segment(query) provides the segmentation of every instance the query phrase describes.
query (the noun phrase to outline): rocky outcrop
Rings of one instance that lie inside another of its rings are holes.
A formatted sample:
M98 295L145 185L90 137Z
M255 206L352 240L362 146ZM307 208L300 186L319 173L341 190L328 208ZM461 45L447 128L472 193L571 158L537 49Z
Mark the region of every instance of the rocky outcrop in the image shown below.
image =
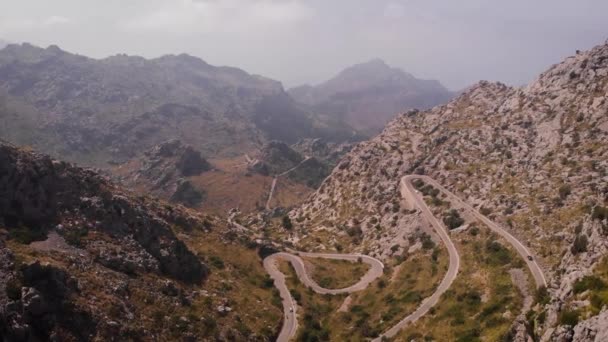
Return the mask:
M203 172L207 171L211 169L211 165L203 158L202 158L200 153L190 146L187 146L181 155L176 165L182 176L190 176L199 175Z
M278 141L271 141L263 147L258 157L258 161L251 166L252 170L259 173L266 173L272 175L280 174L293 168L303 161L304 157L285 143Z
M314 157L305 160L296 168L287 174L288 178L297 182L303 183L311 188L317 188L327 176L330 173L331 169L330 165Z
M256 257L245 233L228 229L227 224L220 219L149 197L126 192L91 170L87 170L9 145L0 144L0 294L0 339L7 341L112 341L125 339L142 341L151 339L168 340L202 341L224 336L229 340L269 341L282 314L267 301L257 301L253 305L276 319L250 317L241 298L254 289L271 298L271 289L263 289L245 279L262 278L265 273L255 259L242 263L222 254L227 245L234 255L241 253ZM210 272L203 260L208 260L223 273L220 286L206 280ZM220 313L213 309L219 304L231 308ZM263 328L253 331L254 322L260 322ZM240 271L242 265L249 268L246 275ZM212 255L206 255L209 249L218 250Z
M141 176L149 178L158 187L163 186L167 179L173 175L185 177L199 175L203 172L211 170L212 168L211 164L201 156L200 152L195 150L192 146L183 144L180 140L173 139L156 146L144 153L144 157L141 168L138 172Z
M190 181L181 179L177 182L177 186L175 192L171 195L170 200L173 202L181 203L185 205L190 207L194 207L198 205L203 201L204 197L202 193L196 188L193 185Z
M162 273L184 281L198 283L206 277L207 269L172 232L170 224L153 211L143 197L135 199L121 192L105 179L91 171L75 167L67 163L55 161L46 156L27 152L11 146L2 144L0 150L0 225L8 226L9 230L26 228L29 235L38 235L58 225L67 226L71 222L118 237L132 236L140 248L157 260ZM67 228L59 232L66 235L70 232Z
M285 176L292 180L312 188L318 187L336 164L340 157L344 155L350 148L351 144L343 144L329 143L322 139L307 139L298 141L295 145L290 146L280 141L273 141L265 145L257 157L248 167L249 170L267 176Z
M307 156L314 157L327 163L332 169L336 164L346 153L348 153L353 146L353 144L345 143L332 143L322 139L304 139L291 146L293 149L303 155Z
M572 342L597 342L604 341L608 340L608 311L603 311L598 315L579 323L574 327L573 331L573 335Z
M140 160L141 167L121 180L124 184L135 187L142 187L149 192L162 198L191 207L196 207L205 199L205 190L194 186L188 177L197 176L212 169L212 165L196 150L191 145L184 145L181 141L173 139L163 143L146 152Z
M0 308L0 334L8 341L29 341L57 339L62 340L87 340L95 333L96 327L89 313L78 309L70 304L70 296L78 291L77 282L63 270L35 262L24 266L9 277L11 285L10 293L12 298Z

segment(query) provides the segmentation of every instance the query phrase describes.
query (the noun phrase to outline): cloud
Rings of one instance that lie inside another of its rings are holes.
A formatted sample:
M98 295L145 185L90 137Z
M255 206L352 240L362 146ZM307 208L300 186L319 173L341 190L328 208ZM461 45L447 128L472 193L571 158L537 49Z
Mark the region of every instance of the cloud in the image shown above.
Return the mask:
M289 0L182 0L167 2L153 10L129 19L120 26L130 31L155 31L169 33L219 33L224 32L247 33L262 30L274 29L301 22L311 17L312 9L304 4L303 1Z
M68 17L54 15L49 17L32 19L33 18L13 18L7 19L3 18L0 21L0 32L6 33L7 32L33 31L54 28L52 27L62 26L71 22L71 21Z
M56 15L48 17L41 22L41 26L47 27L66 24L70 22L70 19L67 18L62 16L54 16Z
M392 2L387 4L384 10L384 16L390 18L400 18L404 17L406 13L406 9L403 3Z

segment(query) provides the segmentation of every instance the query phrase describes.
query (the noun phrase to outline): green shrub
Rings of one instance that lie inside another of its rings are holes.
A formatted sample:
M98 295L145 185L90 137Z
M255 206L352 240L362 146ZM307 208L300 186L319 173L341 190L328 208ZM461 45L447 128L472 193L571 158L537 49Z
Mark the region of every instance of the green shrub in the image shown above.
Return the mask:
M5 287L6 294L8 298L15 301L21 299L21 291L22 285L20 281L16 278L11 278L6 284L6 289Z
M266 276L262 283L262 287L267 288L272 288L274 285L274 280L267 275Z
M480 210L479 210L482 215L487 216L491 214L492 213L492 209L490 208L485 207L481 207Z
M217 327L217 323L215 319L213 317L209 316L205 316L201 321L202 321L202 325L204 332L204 336L208 336L215 332L215 331Z
M425 233L421 236L422 247L423 249L428 250L433 249L435 246L435 244L431 238L431 236Z
M282 219L282 224L285 229L290 230L294 227L293 226L291 219L290 220L289 216L285 215Z
M570 185L566 184L563 185L559 187L561 188L558 189L559 197L562 199L566 199L571 193L572 189Z
M22 244L29 244L35 241L42 241L46 239L47 235L45 231L36 229L31 229L27 227L23 226L12 228L9 229L9 239L10 239Z
M542 305L545 305L549 303L550 299L550 297L547 289L545 286L541 286L536 290L535 297L536 302Z
M224 269L225 267L225 265L223 261L220 257L216 256L211 256L209 259L209 263L214 267L218 269Z
M300 292L299 292L296 290L291 289L290 292L290 293L293 298L297 303L301 304L301 297L302 299Z
M598 205L596 206L595 206L592 212L592 219L601 221L607 219L608 219L608 207L603 207Z
M588 290L594 290L598 291L606 288L605 282L601 279L595 276L586 276L576 281L573 286L574 293L578 294L584 292Z
M547 315L546 311L542 311L538 316L537 321L538 319L539 324L544 324L544 323L546 319L546 315Z
M465 221L460 216L460 215L458 211L454 209L452 209L444 216L443 221L445 224L450 230L455 229L461 226Z
M82 239L88 235L88 229L84 228L82 229L70 229L65 231L63 235L63 236L65 240L68 244L78 248L82 248L84 244L83 243Z
M586 236L586 235L579 234L575 239L572 246L571 245L571 250L572 254L577 254L588 251L587 250L588 240Z
M488 258L487 260L489 264L496 265L505 265L509 264L512 260L511 254L508 249L498 242L492 240L488 240L486 244L486 250L489 254Z
M579 312L575 310L571 310L567 309L563 311L562 311L559 316L559 321L560 325L563 325L574 326L578 323L579 319Z

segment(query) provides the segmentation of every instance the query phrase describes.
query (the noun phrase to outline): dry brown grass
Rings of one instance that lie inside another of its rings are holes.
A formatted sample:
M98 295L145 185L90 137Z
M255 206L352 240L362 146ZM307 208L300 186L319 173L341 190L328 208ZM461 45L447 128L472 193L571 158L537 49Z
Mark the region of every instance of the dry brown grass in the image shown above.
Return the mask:
M302 184L293 181L285 177L282 177L278 179L272 201L271 202L271 207L290 207L295 205L304 201L309 194L314 190Z
M321 286L325 288L336 289L346 288L347 287L356 284L370 268L368 264L361 262L353 262L346 260L337 260L320 258L306 257L302 257L311 277Z

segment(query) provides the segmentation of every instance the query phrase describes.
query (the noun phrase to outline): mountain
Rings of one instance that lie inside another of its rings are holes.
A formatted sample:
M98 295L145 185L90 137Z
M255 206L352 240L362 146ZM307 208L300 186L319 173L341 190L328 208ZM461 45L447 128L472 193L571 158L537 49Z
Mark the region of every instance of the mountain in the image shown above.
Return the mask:
M233 156L258 147L267 139L279 139L294 144L299 138L320 137L342 140L353 138L353 130L333 120L308 112L291 99L279 82L247 73L237 68L212 66L200 59L187 55L169 55L149 60L136 56L118 55L98 60L65 52L55 45L44 49L27 44L8 46L0 51L0 134L8 140L24 145L31 145L45 152L71 160L102 166L105 162L124 162L169 139L179 138L209 156Z
M274 339L282 316L281 310L272 303L278 300L267 280L256 246L221 219L123 190L94 172L23 149L2 142L0 146L0 336L7 341L37 341L54 340L69 341L112 340L118 337L136 340L158 339L165 340L229 340L269 341Z
M422 269L431 263L441 273L447 262L442 242L416 209L412 210L402 195L402 177L411 174L427 175L493 222L506 230L530 250L530 254L522 260L508 242L490 231L485 223L470 215L460 203L431 184L420 181L415 184L434 214L455 230L449 234L460 253L460 272L449 291L432 311L398 336L406 341L415 336L427 336L432 340L455 340L460 336L472 336L481 339L498 340L502 336L524 341L529 337L546 341L598 341L594 336L606 336L608 261L608 46L602 45L585 52L580 52L553 66L524 88L514 88L498 83L480 82L446 104L426 111L410 111L393 119L378 137L353 147L316 192L289 214L295 228L282 234L295 243L295 250L353 251L380 257L392 268L414 258ZM542 266L548 284L535 292L525 264L534 260ZM367 310L362 299L354 298L352 316L357 317L374 317L384 314ZM350 331L349 334L368 334L372 326L363 330ZM421 249L430 251L422 258L416 255Z
M191 146L182 144L180 140L171 140L154 147L149 151L145 152L139 169L133 171L124 178L123 182L134 188L141 188L146 193L150 194L192 207L196 206L202 202L205 196L204 189L195 189L188 177L198 176L212 169L212 165L202 157L200 153Z
M334 116L359 130L372 134L378 133L388 121L399 113L413 108L426 109L448 101L454 95L437 81L431 80L421 80L397 68L391 67L381 60L376 59L368 62L352 66L344 70L333 78L315 87L307 85L293 88L288 91L295 100L309 106L318 112Z
M305 139L291 146L279 141L271 141L262 148L258 154L254 155L255 159L249 166L250 170L257 173L268 176L279 177L284 176L293 181L307 186L313 189L318 187L327 176L332 168L336 165L337 160L349 150L348 144L343 144L339 145L329 144L320 139Z

